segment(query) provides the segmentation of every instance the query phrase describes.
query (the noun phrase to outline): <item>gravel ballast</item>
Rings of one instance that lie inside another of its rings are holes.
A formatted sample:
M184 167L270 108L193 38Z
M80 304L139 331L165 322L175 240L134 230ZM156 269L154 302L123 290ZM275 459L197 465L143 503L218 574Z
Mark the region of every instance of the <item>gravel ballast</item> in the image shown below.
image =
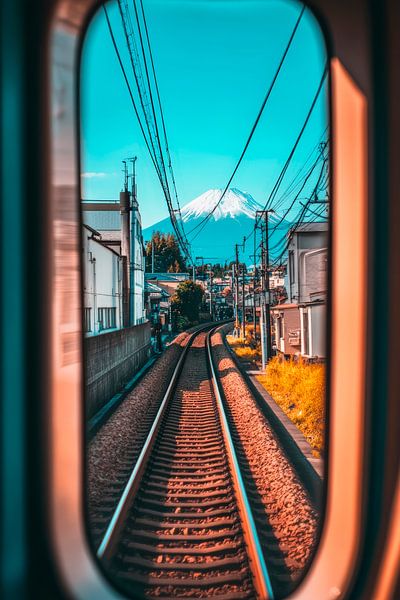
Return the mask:
M265 524L267 532L265 536L265 554L268 561L268 552L271 547L271 532L277 543L281 554L270 567L272 574L276 573L276 584L282 593L287 593L302 576L307 566L315 544L319 520L318 513L312 505L308 496L282 449L272 429L257 404L224 344L223 334L220 329L212 336L213 354L216 366L219 372L228 410L228 414L238 442L240 461L245 464L254 488L250 494L250 502L255 497L258 518L257 527L260 522Z
M91 537L94 545L98 544L106 528L140 452L169 383L174 369L182 351L191 336L187 331L176 337L145 376L126 397L90 442L87 449L87 502Z

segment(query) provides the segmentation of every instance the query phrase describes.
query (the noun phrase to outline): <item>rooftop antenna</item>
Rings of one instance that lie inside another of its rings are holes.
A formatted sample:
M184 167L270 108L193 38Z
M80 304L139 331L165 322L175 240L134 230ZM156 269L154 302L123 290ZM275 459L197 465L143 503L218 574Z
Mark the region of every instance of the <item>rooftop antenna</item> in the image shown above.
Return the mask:
M131 157L127 158L128 161L132 163L132 172L129 176L131 179L131 189L132 201L132 205L134 205L137 200L137 196L136 175L136 166L137 156L133 156L135 157Z
M124 177L124 191L127 192L128 190L128 171L127 162L124 160L122 160L123 165L124 165L123 169Z

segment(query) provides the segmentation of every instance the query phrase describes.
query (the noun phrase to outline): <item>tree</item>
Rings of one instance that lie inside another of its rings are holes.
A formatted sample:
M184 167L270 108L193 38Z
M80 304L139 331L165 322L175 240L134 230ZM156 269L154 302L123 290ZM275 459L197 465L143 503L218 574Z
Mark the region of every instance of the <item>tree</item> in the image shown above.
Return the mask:
M176 238L173 234L165 234L157 231L152 233L152 239L146 243L146 271L151 273L152 267L152 244L154 247L154 267L156 272L187 272L187 267Z
M190 280L186 280L179 284L176 289L176 292L171 301L173 312L187 318L191 323L199 320L199 313L203 295L203 288L199 285Z

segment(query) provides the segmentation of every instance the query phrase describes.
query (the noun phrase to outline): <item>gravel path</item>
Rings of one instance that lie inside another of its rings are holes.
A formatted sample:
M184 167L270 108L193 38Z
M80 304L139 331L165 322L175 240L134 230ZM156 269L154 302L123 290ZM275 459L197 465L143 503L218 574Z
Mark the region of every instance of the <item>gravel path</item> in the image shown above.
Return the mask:
M93 544L97 546L107 526L149 431L180 355L190 336L187 331L177 336L150 370L127 396L90 442L87 453L87 484L89 520ZM125 467L130 463L130 469Z
M257 406L244 380L238 371L223 342L222 334L218 331L212 338L215 359L221 378L231 422L235 430L239 449L239 460L245 464L249 477L248 485L250 501L256 504L257 524L262 529L261 538L269 568L277 586L279 595L284 595L294 587L294 583L300 579L308 564L315 542L318 526L318 513L312 506L306 493L281 448L265 417ZM280 552L280 556L272 551L271 533L275 539Z

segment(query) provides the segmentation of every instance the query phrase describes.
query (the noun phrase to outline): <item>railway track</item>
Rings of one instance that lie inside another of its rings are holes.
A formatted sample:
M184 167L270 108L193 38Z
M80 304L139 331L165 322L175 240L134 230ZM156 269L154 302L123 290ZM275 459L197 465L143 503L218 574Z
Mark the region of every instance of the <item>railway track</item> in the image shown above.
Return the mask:
M107 570L126 591L145 597L171 598L176 597L202 598L215 596L221 599L238 600L273 597L271 585L237 459L219 390L217 374L213 364L210 340L211 332L201 331L193 334L178 363L155 420L97 552L99 558L107 564Z

